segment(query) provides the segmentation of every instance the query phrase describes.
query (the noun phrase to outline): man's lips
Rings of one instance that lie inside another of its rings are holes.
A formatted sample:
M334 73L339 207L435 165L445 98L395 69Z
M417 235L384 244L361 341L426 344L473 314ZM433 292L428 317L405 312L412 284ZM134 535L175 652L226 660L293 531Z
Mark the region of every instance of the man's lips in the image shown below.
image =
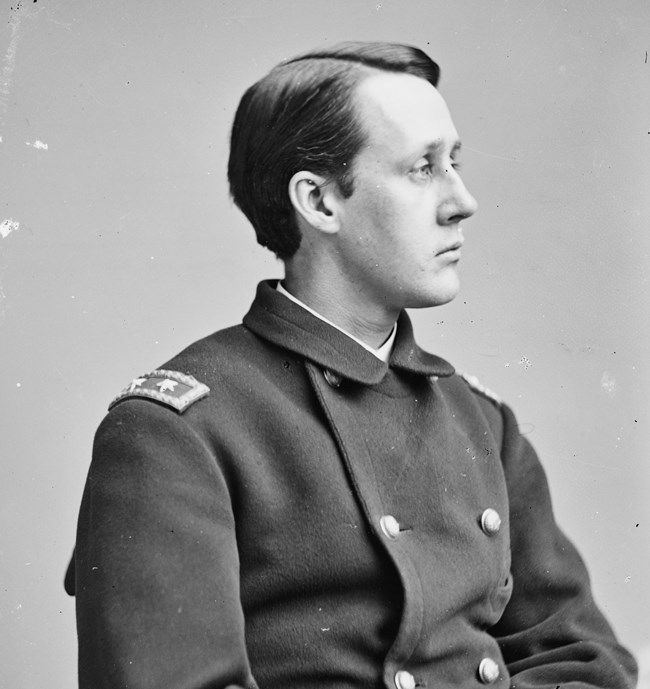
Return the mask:
M459 251L462 246L464 242L462 238L447 246L436 253L436 257L450 252L455 252Z

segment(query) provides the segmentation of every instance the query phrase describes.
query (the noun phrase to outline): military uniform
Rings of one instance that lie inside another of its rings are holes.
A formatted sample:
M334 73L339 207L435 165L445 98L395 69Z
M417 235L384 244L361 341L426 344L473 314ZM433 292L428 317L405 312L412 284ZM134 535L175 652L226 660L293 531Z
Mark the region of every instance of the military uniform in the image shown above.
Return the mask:
M274 290L273 283L262 283L244 324L216 333L190 346L154 374L136 379L118 399L98 430L80 515L75 560L69 583L77 597L80 687L183 689L230 687L440 689L481 687L620 689L634 687L634 661L618 644L592 599L586 570L576 551L555 524L543 470L508 407L456 374L451 364L418 348L406 313L400 315L395 345L388 365Z

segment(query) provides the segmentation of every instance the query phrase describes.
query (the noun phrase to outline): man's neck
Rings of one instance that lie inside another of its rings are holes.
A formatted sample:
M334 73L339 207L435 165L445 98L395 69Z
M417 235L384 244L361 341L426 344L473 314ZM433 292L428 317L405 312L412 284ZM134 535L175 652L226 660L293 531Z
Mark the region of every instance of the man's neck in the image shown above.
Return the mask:
M377 350L391 336L398 314L379 308L374 308L361 300L356 298L358 295L348 293L340 294L335 285L317 285L307 280L296 280L288 270L287 275L283 281L284 287L295 297L342 330L352 335L372 348Z

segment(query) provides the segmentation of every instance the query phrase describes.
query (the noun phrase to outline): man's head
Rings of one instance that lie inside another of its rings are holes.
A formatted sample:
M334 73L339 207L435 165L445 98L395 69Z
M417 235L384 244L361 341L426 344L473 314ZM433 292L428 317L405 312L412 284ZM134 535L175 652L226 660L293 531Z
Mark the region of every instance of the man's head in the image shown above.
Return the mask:
M289 195L289 182L298 171L307 170L335 185L343 198L349 198L354 190L353 163L368 138L354 96L360 84L370 77L382 73L413 75L436 87L440 69L426 54L416 48L397 44L349 42L325 50L311 52L280 64L265 77L248 89L241 100L233 125L228 174L233 199L254 226L259 243L274 251L281 259L289 259L298 249L301 239L294 208Z

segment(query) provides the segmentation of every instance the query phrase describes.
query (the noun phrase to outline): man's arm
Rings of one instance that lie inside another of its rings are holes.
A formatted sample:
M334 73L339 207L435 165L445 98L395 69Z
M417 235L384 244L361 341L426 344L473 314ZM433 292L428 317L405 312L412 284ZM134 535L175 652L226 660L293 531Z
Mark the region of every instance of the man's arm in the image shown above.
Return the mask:
M587 571L575 548L559 529L554 519L546 477L533 448L519 432L512 412L504 405L502 411L505 423L502 459L509 493L512 555L513 594L502 618L492 630L500 645L511 675L512 687L523 689L567 687L577 688L628 689L636 687L636 665L630 654L618 644L611 629L592 599Z
M92 462L80 512L75 560L80 689L150 688L197 689L201 687L253 687L244 641L244 623L239 594L239 563L229 491L214 454L182 416L151 401L131 400L118 404L102 423L96 435Z

